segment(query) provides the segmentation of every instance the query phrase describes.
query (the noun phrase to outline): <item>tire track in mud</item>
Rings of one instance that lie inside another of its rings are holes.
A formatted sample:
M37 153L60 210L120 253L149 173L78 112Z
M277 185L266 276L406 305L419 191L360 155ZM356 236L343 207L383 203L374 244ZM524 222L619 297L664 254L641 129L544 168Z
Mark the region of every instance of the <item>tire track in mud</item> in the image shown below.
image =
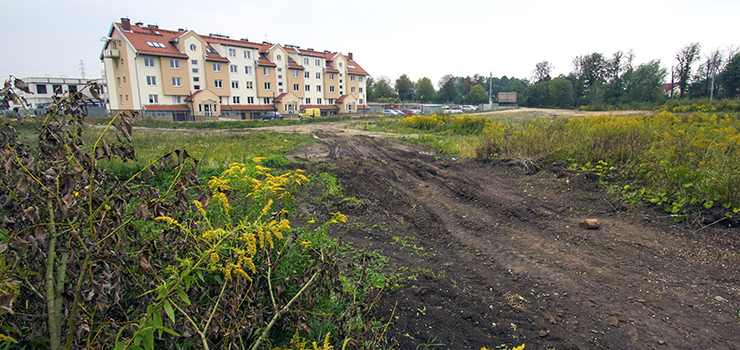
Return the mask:
M716 292L709 287L697 286L707 282L687 280L681 276L683 272L697 267L675 262L666 263L659 269L654 268L664 263L653 253L662 242L672 246L681 246L662 232L654 232L608 216L599 217L605 227L596 234L589 232L574 234L567 226L577 226L577 218L564 207L550 204L543 199L527 197L526 186L512 186L506 177L500 179L456 166L442 169L413 151L398 148L398 144L365 136L341 137L324 132L318 136L330 148L330 158L338 162L350 160L372 169L396 190L417 203L413 210L428 210L442 225L448 233L441 245L453 243L476 252L476 256L460 251L449 252L460 266L486 260L494 265L489 270L457 271L468 274L465 279L479 288L494 285L503 278L512 278L503 272L510 271L535 283L569 295L558 300L554 298L544 303L545 312L564 314L563 321L549 326L571 336L576 347L610 348L609 344L628 344L639 349L665 345L671 348L736 348L738 335L727 336L737 330L737 323L725 314L706 317L700 307L710 307L705 297ZM648 239L643 243L620 239L620 232L643 230L655 238L655 247ZM677 305L691 302L696 304L689 308L667 309L664 300ZM581 319L567 321L567 316L581 314ZM605 237L613 238L611 245L599 241ZM712 328L698 322L698 318L712 323Z

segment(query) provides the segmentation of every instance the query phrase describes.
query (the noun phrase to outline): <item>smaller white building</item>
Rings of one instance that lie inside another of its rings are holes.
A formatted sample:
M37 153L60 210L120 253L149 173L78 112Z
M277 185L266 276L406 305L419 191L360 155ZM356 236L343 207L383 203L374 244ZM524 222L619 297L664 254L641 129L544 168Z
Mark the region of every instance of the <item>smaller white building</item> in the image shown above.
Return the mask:
M74 93L81 91L85 96L89 98L94 105L90 105L88 109L88 115L107 115L107 110L109 109L107 88L106 83L104 78L94 79L101 88L100 95L102 101L93 98L92 94L85 87L91 79L52 77L29 77L20 79L27 84L31 93L27 93L18 91L21 97L25 98L31 110L43 110L53 102L52 96L57 92L65 92Z

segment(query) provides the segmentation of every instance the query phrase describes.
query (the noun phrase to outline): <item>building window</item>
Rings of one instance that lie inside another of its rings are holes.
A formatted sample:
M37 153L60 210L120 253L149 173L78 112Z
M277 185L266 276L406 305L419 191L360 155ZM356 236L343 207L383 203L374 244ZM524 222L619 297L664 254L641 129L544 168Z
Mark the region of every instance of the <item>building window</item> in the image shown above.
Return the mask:
M331 93L335 92L334 86L330 86L330 91Z
M309 65L309 58L304 58L304 65Z
M170 61L170 65L172 69L180 69L179 60L175 59L171 59Z
M334 74L332 73L331 72L329 76L330 80L334 80Z
M245 66L245 74L252 74L252 67L248 66Z
M363 99L359 99L359 103L360 105L365 104L363 102L365 101Z
M305 91L308 92L310 91L310 85L305 85Z
M317 66L321 66L320 59L315 59L315 65Z
M298 72L297 70L293 70L293 76L294 78L298 78L299 74L298 76Z
M245 87L247 89L253 89L253 82L249 81L247 81Z
M299 84L294 84L293 87L293 91L299 91Z
M218 79L217 78L214 82L214 86L217 88L221 88L223 87L222 82L222 80Z
M268 67L263 67L263 75L268 76L270 75L270 71Z
M119 64L118 60L114 60L115 68L115 69L119 69Z
M122 104L124 103L124 98L122 94L120 96L119 94L120 104Z
M193 81L195 82L199 82L199 77L193 77Z
M264 86L266 90L270 90L271 88L271 84L270 82L266 82L265 81Z
M270 99L269 97L265 97L264 99L263 97L263 104L270 104Z
M147 85L152 86L156 86L156 77L154 76L148 76L146 77Z
M233 49L229 48L228 51L229 56L232 57L236 57L236 49Z
M334 104L334 99L328 99L328 104Z
M117 77L117 83L118 87L121 87L121 78L119 77Z
M198 65L198 60L191 60L191 64L194 65Z
M36 90L37 94L47 94L47 86L45 85L36 85Z
M154 59L151 57L144 57L144 63L145 67L154 67Z
M322 73L318 72L316 74L316 79L321 79L321 74Z
M311 99L309 98L305 98L305 104L309 104L311 103Z
M351 75L351 81L354 82L355 80L355 76Z
M200 85L195 85L193 86L194 90L200 90Z
M230 73L237 73L238 71L238 69L236 65L230 65Z
M321 98L317 98L317 104L321 105L322 103L322 99Z
M316 87L316 91L319 92L321 92L321 85L317 85Z
M249 59L250 57L251 56L249 51L245 50L244 53L244 58L245 58Z
M149 103L153 103L154 104L158 103L158 95L154 94L150 94L148 97L149 99Z
M173 95L172 98L173 104L180 104L182 101L181 96L177 95Z
M281 81L282 82L278 82L278 86L283 86L283 82Z
M181 78L179 77L173 77L172 79L172 83L174 87L181 87Z
M284 91L281 87L279 90L279 93L282 93Z
M254 97L247 97L247 103L250 104L254 104Z
M282 74L281 74L277 76L278 79L282 79L283 78Z
M343 67L343 63L341 62L339 62L339 67L342 68Z
M240 97L238 96L233 96L232 99L232 103L235 104L239 104L240 102Z
M281 61L282 57L279 53L276 57L277 61Z
M351 93L355 93L355 87L351 87Z
M239 87L239 82L237 81L232 81L231 84L232 89L238 89Z
M359 82L363 82L363 78L361 75L359 78Z
M192 68L192 73L197 74L199 73L199 68Z
M213 63L213 68L214 72L221 72L221 64L219 63Z
M363 89L361 86L359 89L360 94L361 93L363 93Z
M191 51L195 51L197 50L197 46L195 44L191 44L190 47Z
M308 79L309 77L310 79L310 72L306 71L305 73L304 71L304 78Z

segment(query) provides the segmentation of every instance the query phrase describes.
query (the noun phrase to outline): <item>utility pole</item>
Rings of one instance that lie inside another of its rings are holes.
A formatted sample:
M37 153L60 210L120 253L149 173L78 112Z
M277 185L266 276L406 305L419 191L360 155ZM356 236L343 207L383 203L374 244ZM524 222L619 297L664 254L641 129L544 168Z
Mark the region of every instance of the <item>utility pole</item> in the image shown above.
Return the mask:
M492 108L492 72L491 70L489 77L489 103L491 106Z
M82 79L85 79L86 75L86 71L84 61L82 60L80 60L79 66L80 72Z

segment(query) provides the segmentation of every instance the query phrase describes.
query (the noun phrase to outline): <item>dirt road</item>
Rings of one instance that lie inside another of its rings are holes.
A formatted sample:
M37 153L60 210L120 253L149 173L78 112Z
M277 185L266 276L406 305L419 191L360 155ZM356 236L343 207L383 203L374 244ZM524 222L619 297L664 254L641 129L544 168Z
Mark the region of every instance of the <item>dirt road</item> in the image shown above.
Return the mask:
M324 126L311 132L319 141L315 147L295 151L293 157L317 160L313 170L330 170L339 176L348 195L362 199L362 205L348 203L340 209L351 220L341 239L371 250L380 250L406 276L405 287L385 294L377 311L377 317L393 318L387 333L399 343L401 349L439 348L444 349L475 349L526 344L527 349L740 349L740 289L737 228L718 225L704 228L692 223L674 223L663 211L648 207L633 208L603 191L593 174L570 171L556 164L534 175L525 175L517 166L503 161L487 162L454 159L425 148L389 139ZM601 227L591 230L579 227L579 221L589 218L598 219ZM317 207L315 215L329 209Z

